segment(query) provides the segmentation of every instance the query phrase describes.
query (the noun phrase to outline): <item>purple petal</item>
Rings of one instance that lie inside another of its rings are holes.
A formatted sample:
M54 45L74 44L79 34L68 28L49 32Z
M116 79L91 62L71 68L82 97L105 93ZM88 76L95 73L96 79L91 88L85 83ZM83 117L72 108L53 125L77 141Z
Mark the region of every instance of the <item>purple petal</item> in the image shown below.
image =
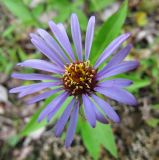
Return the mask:
M63 101L57 106L48 114L47 121L50 122L50 121L60 108L64 102L66 100Z
M60 44L66 52L67 52L71 59L75 61L75 57L73 52L72 49L69 39L65 30L66 29L61 30L53 21L49 21L49 25L51 29L51 30Z
M62 133L67 122L70 116L72 109L74 105L75 101L73 98L72 100L66 108L61 116L57 122L54 128L55 132L55 136L59 137Z
M139 64L138 61L125 61L121 63L112 67L105 71L101 72L97 74L97 80L99 80L112 76L122 73L132 70L138 67Z
M61 69L51 63L48 62L43 60L35 59L29 59L31 60L27 60L23 62L16 64L23 67L30 67L32 68L41 70L45 71L59 74L64 72L65 71Z
M60 84L58 83L60 82L43 82L39 83L30 85L26 88L20 91L21 93L17 96L20 98L30 94L32 94L41 90L48 88L54 87Z
M31 41L38 50L44 54L45 53L50 53L51 55L51 57L46 56L53 62L53 63L57 65L61 68L65 67L64 66L64 64L60 58L56 55L54 53L50 48L46 46L45 42L43 41L40 42L40 40L31 39Z
M56 25L62 33L66 38L67 39L68 38L64 25L61 23L59 23Z
M100 122L104 124L107 124L109 122L107 120L102 113L98 110L96 106L94 104L94 108L93 108L95 112L96 116L96 119Z
M63 82L42 82L38 83L25 86L21 86L14 88L10 90L10 93L16 93L21 92L32 89L33 90L38 90L39 88L39 90L50 87L56 86L61 84Z
M103 87L114 87L112 86L121 87L126 87L132 84L132 81L127 79L117 78L118 79L107 80L103 82L99 82L98 85L98 86Z
M52 49L55 54L53 55L57 55L63 58L64 58L65 62L69 63L70 61L69 60L61 48L51 35L49 33L42 29L38 29L37 31L41 37L45 40L49 47Z
M92 106L93 106L93 104L91 100L89 99L88 95L82 95L82 98L84 106L84 111L86 118L90 124L93 128L96 126L96 116Z
M128 54L133 46L130 44L128 44L125 48L121 49L118 53L114 55L110 61L108 63L105 68L105 69L103 67L103 70L105 70L113 66L118 64L122 62L123 60Z
M64 25L62 23L58 23L57 26L60 30L65 36L66 38L67 36L67 35Z
M89 58L91 48L94 34L95 21L95 17L93 16L91 16L91 18L89 20L86 33L85 44L85 59L88 60Z
M68 128L66 136L65 145L67 147L69 147L71 144L73 140L74 135L76 130L76 126L78 118L79 104L78 102L77 106L74 106L74 110L72 112L69 125Z
M25 80L61 80L59 78L48 75L35 73L29 74L14 73L10 76L13 78Z
M47 42L37 35L36 35L33 37L32 35L33 39L32 37L31 41L37 49L50 59L52 62L58 65L62 68L64 65L64 64L58 55L55 53L54 52L47 43ZM34 38L36 36L38 37Z
M51 113L54 113L55 114L67 98L68 97L68 93L66 92L61 93L59 96L58 96L49 104L45 107L45 108L40 114L38 118L38 122L40 122L42 120Z
M96 91L112 99L122 103L135 106L136 104L137 106L137 102L134 96L130 93L129 92L118 87L104 87L106 88L100 87L96 87L95 90Z
M72 14L71 19L71 30L73 41L76 49L77 57L78 55L78 60L81 61L83 60L82 55L82 45L81 34L80 27L77 15L76 14Z
M95 95L92 95L92 97L97 105L101 108L101 109L106 115L106 116L115 122L120 122L120 118L119 117L112 107L106 102L102 99Z
M102 63L107 59L105 58L107 58L121 45L130 35L130 33L126 33L121 35L111 42L111 43L104 51L100 56L98 60L96 61L95 68L96 68Z
M60 108L62 105L60 103L60 105L54 108L48 115L47 121L48 121L49 123L52 118ZM65 101L60 102L63 104L64 102Z
M32 104L47 98L54 94L55 93L56 93L62 90L62 88L59 88L49 91L43 93L36 96L35 96L28 101L27 100L27 104Z

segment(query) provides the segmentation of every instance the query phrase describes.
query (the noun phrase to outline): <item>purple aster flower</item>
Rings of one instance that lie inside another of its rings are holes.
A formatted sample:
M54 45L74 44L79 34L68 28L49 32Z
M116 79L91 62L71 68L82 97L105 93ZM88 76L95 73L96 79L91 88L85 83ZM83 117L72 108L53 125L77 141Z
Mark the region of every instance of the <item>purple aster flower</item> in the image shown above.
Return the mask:
M65 29L62 23L56 24L52 21L48 22L54 37L52 37L49 33L42 29L38 29L36 33L31 33L31 41L39 51L43 53L50 61L50 62L44 60L34 59L27 60L21 63L17 63L20 67L29 67L51 73L49 74L37 74L39 73L29 74L13 73L11 77L26 80L41 80L42 82L25 86L16 87L10 90L11 93L19 93L19 97L23 97L29 95L47 88L48 90L36 96L29 100L29 104L43 100L56 93L61 93L49 104L48 104L38 117L39 122L46 118L50 121L51 119L56 113L67 99L68 97L72 98L68 105L57 122L54 128L56 136L61 136L67 122L69 120L69 124L66 136L65 145L67 147L71 145L76 128L78 117L79 108L83 108L86 119L92 127L96 127L96 121L103 123L108 123L108 118L115 122L119 122L120 118L112 107L105 101L104 96L122 103L134 106L138 103L132 94L125 90L126 87L132 84L131 80L119 78L111 79L110 77L135 69L138 65L138 61L122 61L127 55L132 47L133 45L129 44L114 55L106 65L100 70L101 66L119 47L130 35L129 33L122 34L114 40L109 45L98 58L94 65L89 61L94 32L95 18L93 15L89 20L86 33L84 52L83 50L81 33L78 19L75 13L71 15L71 29L72 37L75 49L75 53L73 50ZM49 81L42 81L47 80Z

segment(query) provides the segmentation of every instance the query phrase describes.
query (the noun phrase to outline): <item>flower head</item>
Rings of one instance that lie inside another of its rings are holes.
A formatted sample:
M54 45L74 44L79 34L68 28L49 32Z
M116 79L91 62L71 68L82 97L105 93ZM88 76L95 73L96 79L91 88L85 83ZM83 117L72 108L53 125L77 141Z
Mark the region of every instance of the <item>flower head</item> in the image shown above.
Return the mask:
M11 93L19 93L19 98L42 90L47 88L50 89L36 96L29 100L29 104L45 99L55 93L60 93L57 97L52 100L40 114L38 120L39 122L45 118L47 118L49 122L69 96L72 98L70 102L57 122L54 129L56 137L61 135L68 120L70 120L66 136L65 146L70 146L76 129L76 125L78 117L79 108L83 108L85 116L92 128L96 126L96 121L103 123L108 123L108 118L118 123L120 119L114 109L101 97L104 96L122 103L131 105L135 105L137 104L136 100L132 94L125 90L126 87L132 84L131 80L119 78L111 79L110 77L135 69L138 65L138 61L122 61L127 55L132 47L130 43L113 56L110 60L103 68L99 67L104 63L107 58L111 56L130 35L129 33L123 34L116 38L103 52L93 66L89 60L94 33L95 19L93 15L89 20L86 33L84 52L83 51L81 33L78 19L75 13L71 15L71 29L72 37L75 49L75 53L73 50L71 44L64 27L63 24L56 24L50 20L49 25L54 36L53 38L49 33L42 29L38 29L36 33L31 33L31 40L38 50L44 54L50 61L50 62L44 60L34 59L27 60L21 63L18 63L19 66L32 68L48 72L51 74L38 74L40 73L29 74L13 73L12 77L25 80L39 80L43 82L17 87L10 90ZM49 81L42 81L47 80Z

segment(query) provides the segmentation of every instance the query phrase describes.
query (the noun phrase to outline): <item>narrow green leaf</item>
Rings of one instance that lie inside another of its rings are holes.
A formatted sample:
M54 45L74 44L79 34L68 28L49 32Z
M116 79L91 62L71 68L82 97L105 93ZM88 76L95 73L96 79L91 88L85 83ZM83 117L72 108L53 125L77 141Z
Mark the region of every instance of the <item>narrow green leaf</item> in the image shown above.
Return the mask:
M95 61L99 56L107 45L115 38L117 37L120 32L123 25L124 24L127 13L127 0L122 4L122 5L119 10L115 13L106 21L105 22L101 27L96 35L93 43L91 57L90 56L91 61L95 62Z
M70 8L67 8L67 7L63 9L63 12L66 14L64 14L60 12L59 15L54 18L54 21L58 23L59 22L63 22L67 20L70 14Z
M16 26L14 25L8 25L10 26L5 29L5 30L2 34L3 37L9 37L12 33Z
M116 0L99 0L101 1L97 0L91 0L90 3L89 8L91 12L93 11L94 12L95 11L96 12L101 10L105 8L114 2Z
M20 138L20 136L18 135L14 135L9 137L8 137L7 141L9 145L13 147L19 142Z
M23 21L29 21L33 20L32 16L29 10L26 5L22 2L24 1L18 0L7 0L3 1L3 2L8 9L12 12L12 14L16 16Z
M15 64L11 62L9 63L7 64L9 65L5 65L5 70L4 71L7 75L11 74L12 69L14 65Z
M17 50L20 60L23 61L29 58L28 57L28 56L21 47L18 46Z
M35 18L36 16L37 20L43 12L44 10L44 8L45 6L42 4L38 4L33 10L32 12Z
M140 79L132 81L134 82L132 85L127 88L129 90L127 91L133 92L138 90L139 89L149 85L150 84L150 80L146 79L141 80L143 79ZM129 79L130 79L130 78L129 77Z
M114 76L114 78L123 78L128 79L133 81L133 84L128 87L127 86L128 91L133 92L137 92L139 89L147 86L150 85L151 82L150 79L145 78L147 79L142 79L138 73L133 73L129 74L121 74L117 76Z

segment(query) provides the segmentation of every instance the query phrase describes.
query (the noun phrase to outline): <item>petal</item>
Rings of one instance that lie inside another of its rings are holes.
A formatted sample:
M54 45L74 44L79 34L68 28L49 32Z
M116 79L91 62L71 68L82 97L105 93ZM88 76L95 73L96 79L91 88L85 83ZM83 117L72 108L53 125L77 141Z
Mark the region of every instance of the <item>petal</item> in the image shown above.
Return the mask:
M91 126L94 128L96 125L96 119L95 110L94 112L92 105L93 107L93 104L89 98L88 95L82 95L82 98L84 106L84 111L86 118Z
M71 19L71 30L72 36L76 51L78 58L79 61L82 61L83 60L82 55L82 42L80 27L77 15L76 14L72 14Z
M103 71L104 70L109 68L122 62L123 60L128 54L133 46L130 44L127 45L127 46L122 49L116 54L112 57L112 59L107 63L109 64L107 64L105 69L103 67Z
M95 17L93 16L92 15L90 19L89 19L86 33L85 44L85 59L88 60L89 58L90 52L92 45L94 33L95 21Z
M62 88L56 88L58 89L54 89L50 91L45 92L36 96L35 96L29 100L28 99L27 104L32 104L47 98L56 93L62 90Z
M69 147L71 144L73 140L74 135L76 130L76 126L78 118L79 104L79 102L75 107L74 105L74 110L72 112L69 125L68 128L66 136L65 145L67 147Z
M42 38L37 35L36 35L33 37L32 35L33 39L32 37L31 41L37 49L50 59L52 62L62 67L64 66L64 64L62 60L63 59L59 59L61 58L55 53L54 52L49 46ZM34 38L36 36L38 37Z
M116 75L122 73L132 70L138 67L139 64L138 61L125 61L121 63L110 68L104 72L104 71L97 74L97 80L105 79L105 78Z
M96 61L95 68L96 68L102 63L107 59L105 58L107 58L121 45L130 35L130 33L126 33L121 35L111 42L111 43L104 51L100 56L98 60Z
M30 94L32 94L36 92L40 91L47 88L55 87L59 85L59 82L42 82L40 83L39 83L28 86L29 87L25 89L24 88L22 92L21 90L21 93L17 96L20 98Z
M67 63L71 62L69 60L61 48L51 35L49 33L42 29L38 29L37 31L41 37L45 40L48 45L53 51L55 54L53 55L57 55L56 54L63 58L64 58L64 59Z
M96 116L96 119L100 122L104 124L107 124L109 122L107 120L102 113L98 110L96 106L94 104L94 108L93 108L95 112Z
M120 122L120 118L119 117L112 107L106 102L102 99L95 95L92 95L92 97L95 102L101 109L106 115L106 116L115 122Z
M62 104L60 104L53 109L49 114L48 112L47 121L50 122L53 117L60 108L61 107L65 100L64 100L61 102Z
M45 88L51 87L55 86L60 85L61 82L41 82L39 83L33 84L24 86L20 86L12 89L11 88L10 93L15 93L22 92L28 90L36 91L41 90Z
M61 23L59 23L55 26L57 26L64 36L65 38L69 40L68 37L68 36L65 29L64 25ZM70 42L70 44L71 44L71 43ZM72 48L71 47L71 49L72 49Z
M103 87L114 87L112 86L121 87L126 87L132 84L132 81L127 79L117 78L118 79L107 80L103 82L99 82L98 85L98 86Z
M40 114L38 118L38 122L42 121L43 119L51 113L54 113L55 114L67 98L68 97L68 93L66 92L64 92L62 93L53 100L52 102L48 104L45 108Z
M132 94L125 90L118 87L108 87L102 88L104 87L100 88L102 87L96 87L95 90L96 91L112 99L122 103L135 106L136 104L137 106L137 102L135 98Z
M62 33L63 33L66 38L67 36L67 35L64 25L62 23L58 23L57 26Z
M23 67L30 67L32 68L41 70L54 73L60 74L64 72L64 70L59 68L59 67L56 66L46 61L37 59L29 59L31 60L27 60L23 62L16 64Z
M54 128L55 132L55 136L59 137L62 133L67 122L70 116L72 109L74 105L75 101L73 98L72 100L66 108L61 116L57 122Z
M66 52L67 52L71 59L75 61L75 57L73 52L72 49L69 39L66 32L64 28L61 30L60 27L57 26L53 21L49 21L49 25L51 29L51 30L53 33L55 37Z
M10 76L13 78L25 80L61 80L59 78L48 75L35 73L29 74L14 73Z

